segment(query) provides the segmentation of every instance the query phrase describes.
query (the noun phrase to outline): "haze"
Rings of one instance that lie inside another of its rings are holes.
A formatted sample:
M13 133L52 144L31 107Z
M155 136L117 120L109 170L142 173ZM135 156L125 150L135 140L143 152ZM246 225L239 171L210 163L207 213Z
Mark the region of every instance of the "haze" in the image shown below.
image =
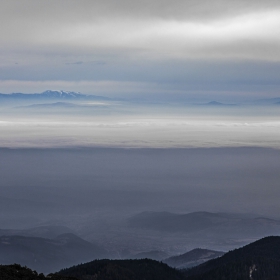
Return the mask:
M221 250L232 249L267 235L279 235L280 229L279 203L280 137L280 1L203 1L157 1L122 1L55 0L44 1L28 0L2 0L0 7L0 233L38 236L38 227L48 228L43 238L54 238L54 227L60 226L88 241L94 242L107 252L109 258L127 258L143 252L162 251L171 256L198 247Z

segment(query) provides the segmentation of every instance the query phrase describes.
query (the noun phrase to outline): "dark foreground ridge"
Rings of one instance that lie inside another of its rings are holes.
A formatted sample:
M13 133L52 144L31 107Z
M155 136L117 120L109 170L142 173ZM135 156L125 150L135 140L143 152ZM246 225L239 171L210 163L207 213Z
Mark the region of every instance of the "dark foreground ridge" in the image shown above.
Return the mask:
M108 259L92 261L84 264L74 266L46 276L30 269L19 265L0 265L0 279L11 280L35 280L39 279L64 280L161 280L250 280L280 280L280 237L273 236L262 239L236 250L231 251L216 259L211 260L191 269L180 271L170 267L166 264L153 260L148 259L132 260L110 260Z
M15 265L0 265L0 279L3 280L42 280L46 279L51 280L77 280L77 278L69 277L64 276L55 274L51 274L45 277L42 273L40 274L26 267L23 267L17 264L13 264Z
M259 240L241 248L229 252L219 258L212 260L186 271L185 274L188 280L217 280L221 279L234 280L280 280L280 237L276 236L271 236Z
M98 280L144 280L180 280L185 279L181 272L177 270L172 268L165 264L160 262L148 259L143 259L139 260L98 260L59 271L59 275L76 277L81 280L87 280L91 279Z

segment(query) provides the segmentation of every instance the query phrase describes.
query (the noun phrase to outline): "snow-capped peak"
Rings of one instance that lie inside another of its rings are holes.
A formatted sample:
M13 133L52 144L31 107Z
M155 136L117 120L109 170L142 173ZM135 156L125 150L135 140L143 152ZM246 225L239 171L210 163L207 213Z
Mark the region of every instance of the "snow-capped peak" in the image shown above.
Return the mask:
M49 90L42 92L41 95L47 97L56 98L54 97L67 98L77 98L85 96L79 92L75 92L59 90Z

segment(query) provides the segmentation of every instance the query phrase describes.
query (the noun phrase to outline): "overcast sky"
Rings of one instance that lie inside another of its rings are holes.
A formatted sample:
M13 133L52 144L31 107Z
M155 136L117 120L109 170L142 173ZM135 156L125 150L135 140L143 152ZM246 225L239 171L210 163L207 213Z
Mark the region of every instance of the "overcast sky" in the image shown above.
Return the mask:
M142 1L124 0L115 1L111 0L54 0L45 1L31 0L1 0L0 8L0 93L20 92L38 92L48 89L76 90L86 93L114 96L156 96L183 96L187 98L208 98L217 97L223 100L230 99L269 97L279 96L280 80L280 2L272 0L263 1L257 0L239 0L235 1L221 0L208 1L204 0L146 0Z

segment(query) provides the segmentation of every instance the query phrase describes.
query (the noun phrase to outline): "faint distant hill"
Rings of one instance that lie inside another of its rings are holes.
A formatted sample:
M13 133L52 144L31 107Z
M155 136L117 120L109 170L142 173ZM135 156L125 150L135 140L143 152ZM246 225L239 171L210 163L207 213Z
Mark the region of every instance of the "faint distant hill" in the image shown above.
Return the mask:
M1 94L0 92L0 99L13 100L13 99L26 100L110 100L110 98L105 97L101 96L91 95L86 95L79 92L75 92L59 90L48 90L41 93L27 94L29 93L21 93Z
M143 212L129 218L127 221L128 227L174 233L177 232L181 232L187 234L193 238L205 238L210 236L214 239L215 238L221 239L225 237L230 238L248 238L259 237L280 233L280 221L263 217L249 217L245 215L222 213L196 212L185 214L177 214L166 212Z
M107 106L106 105L105 103L97 102L94 104L76 104L69 102L55 102L53 103L45 103L33 104L25 106L20 106L15 108L28 109L69 109L67 108L72 109L78 108L76 109L83 108L95 108L99 107L103 108Z
M280 104L280 97L275 97L277 98L273 98L259 99L254 101L253 104L256 105L272 105L276 104L276 105Z
M24 108L36 108L40 109L45 108L71 108L80 107L79 105L68 102L57 102L53 103L48 103L38 104L34 104L27 106L22 107Z
M210 260L221 256L224 255L224 252L217 251L197 248L190 251L184 254L178 256L174 256L163 260L163 262L167 264L172 267L179 269L184 269L196 266Z
M231 106L229 107L233 106L237 106L237 104L231 104L223 103L216 101L211 101L209 102L201 105L212 107L226 107Z
M133 227L138 227L156 230L163 231L168 231L172 232L177 231L192 232L199 230L202 230L207 228L216 226L227 222L240 220L240 218L233 215L221 213L199 212L194 212L186 214L178 214L167 212L157 212L150 211L137 214L128 219L128 224Z
M221 279L238 280L273 280L280 279L280 236L270 236L262 239L236 250L228 252L219 258L211 260L191 269L185 271L186 279L193 280L217 280Z
M158 262L154 260L144 259L139 260L98 260L83 264L71 267L67 269L62 270L57 274L64 276L71 276L76 277L81 280L87 280L91 279L98 280L164 280L181 280L185 279L183 275L178 271L174 269L163 263Z
M34 237L50 238L49 239L55 238L60 235L66 233L73 233L73 231L69 228L65 226L49 225L47 226L42 226L34 227L26 229L0 229L0 236L4 236L2 235L9 236L16 235Z
M22 265L25 265L40 272L49 273L75 264L92 260L98 258L106 257L106 253L103 249L96 245L86 241L71 233L67 233L58 236L53 239L35 237L17 236L0 236L0 264L7 264L18 263Z

